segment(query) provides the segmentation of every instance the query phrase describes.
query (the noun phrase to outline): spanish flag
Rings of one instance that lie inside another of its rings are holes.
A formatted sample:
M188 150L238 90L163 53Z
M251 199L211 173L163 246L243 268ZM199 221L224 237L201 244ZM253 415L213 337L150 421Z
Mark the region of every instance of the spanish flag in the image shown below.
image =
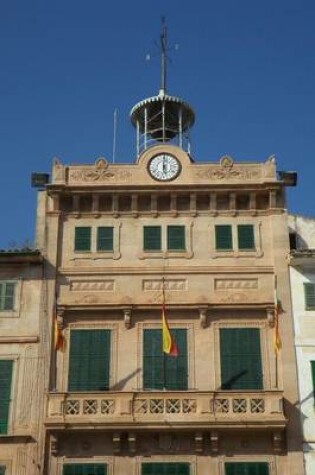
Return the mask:
M55 296L54 309L54 346L56 351L59 350L63 350L64 348L64 339L62 331L58 323L57 312L57 299Z
M276 354L278 354L282 346L282 344L279 331L279 315L281 312L281 306L277 293L277 278L275 275L274 286L274 327L273 344L274 350Z
M162 310L162 321L163 343L163 352L169 355L170 356L177 357L179 353L178 350L177 346L170 332L165 314L165 306L163 303Z

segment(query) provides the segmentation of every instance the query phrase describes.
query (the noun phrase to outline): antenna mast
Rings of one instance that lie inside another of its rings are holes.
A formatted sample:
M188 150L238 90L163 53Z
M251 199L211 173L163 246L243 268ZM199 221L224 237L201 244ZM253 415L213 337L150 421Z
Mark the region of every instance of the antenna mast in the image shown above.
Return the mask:
M165 95L166 93L166 62L167 56L166 58L167 44L167 28L165 22L165 18L163 15L162 19L161 32L160 36L161 54L161 80L160 95Z

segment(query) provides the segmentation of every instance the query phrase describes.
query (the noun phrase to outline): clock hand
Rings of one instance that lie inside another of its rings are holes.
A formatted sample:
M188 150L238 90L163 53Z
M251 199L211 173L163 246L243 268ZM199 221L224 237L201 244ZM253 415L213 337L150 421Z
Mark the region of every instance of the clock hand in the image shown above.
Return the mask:
M163 173L167 172L166 171L166 164L165 157L163 157Z

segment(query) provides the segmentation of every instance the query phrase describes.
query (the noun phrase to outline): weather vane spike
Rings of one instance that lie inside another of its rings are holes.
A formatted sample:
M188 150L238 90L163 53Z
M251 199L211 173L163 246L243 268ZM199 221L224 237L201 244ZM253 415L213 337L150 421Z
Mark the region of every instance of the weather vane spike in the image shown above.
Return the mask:
M160 36L161 56L161 82L160 93L161 95L165 95L166 91L166 68L167 40L167 28L165 22L165 18L163 15L162 17L161 32Z

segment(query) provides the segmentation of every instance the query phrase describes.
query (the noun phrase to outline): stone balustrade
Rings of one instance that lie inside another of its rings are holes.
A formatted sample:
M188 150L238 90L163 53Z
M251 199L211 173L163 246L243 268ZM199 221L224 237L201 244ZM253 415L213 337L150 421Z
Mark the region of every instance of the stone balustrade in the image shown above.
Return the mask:
M113 392L109 391L105 393L49 393L47 401L46 425L52 429L72 426L74 428L102 427L113 428L117 426L129 428L144 427L148 424L158 427L169 425L180 428L193 424L201 428L232 426L237 427L263 426L280 428L286 426L286 421L283 410L283 395L281 391L253 391L243 392L227 391L207 392L195 391Z

